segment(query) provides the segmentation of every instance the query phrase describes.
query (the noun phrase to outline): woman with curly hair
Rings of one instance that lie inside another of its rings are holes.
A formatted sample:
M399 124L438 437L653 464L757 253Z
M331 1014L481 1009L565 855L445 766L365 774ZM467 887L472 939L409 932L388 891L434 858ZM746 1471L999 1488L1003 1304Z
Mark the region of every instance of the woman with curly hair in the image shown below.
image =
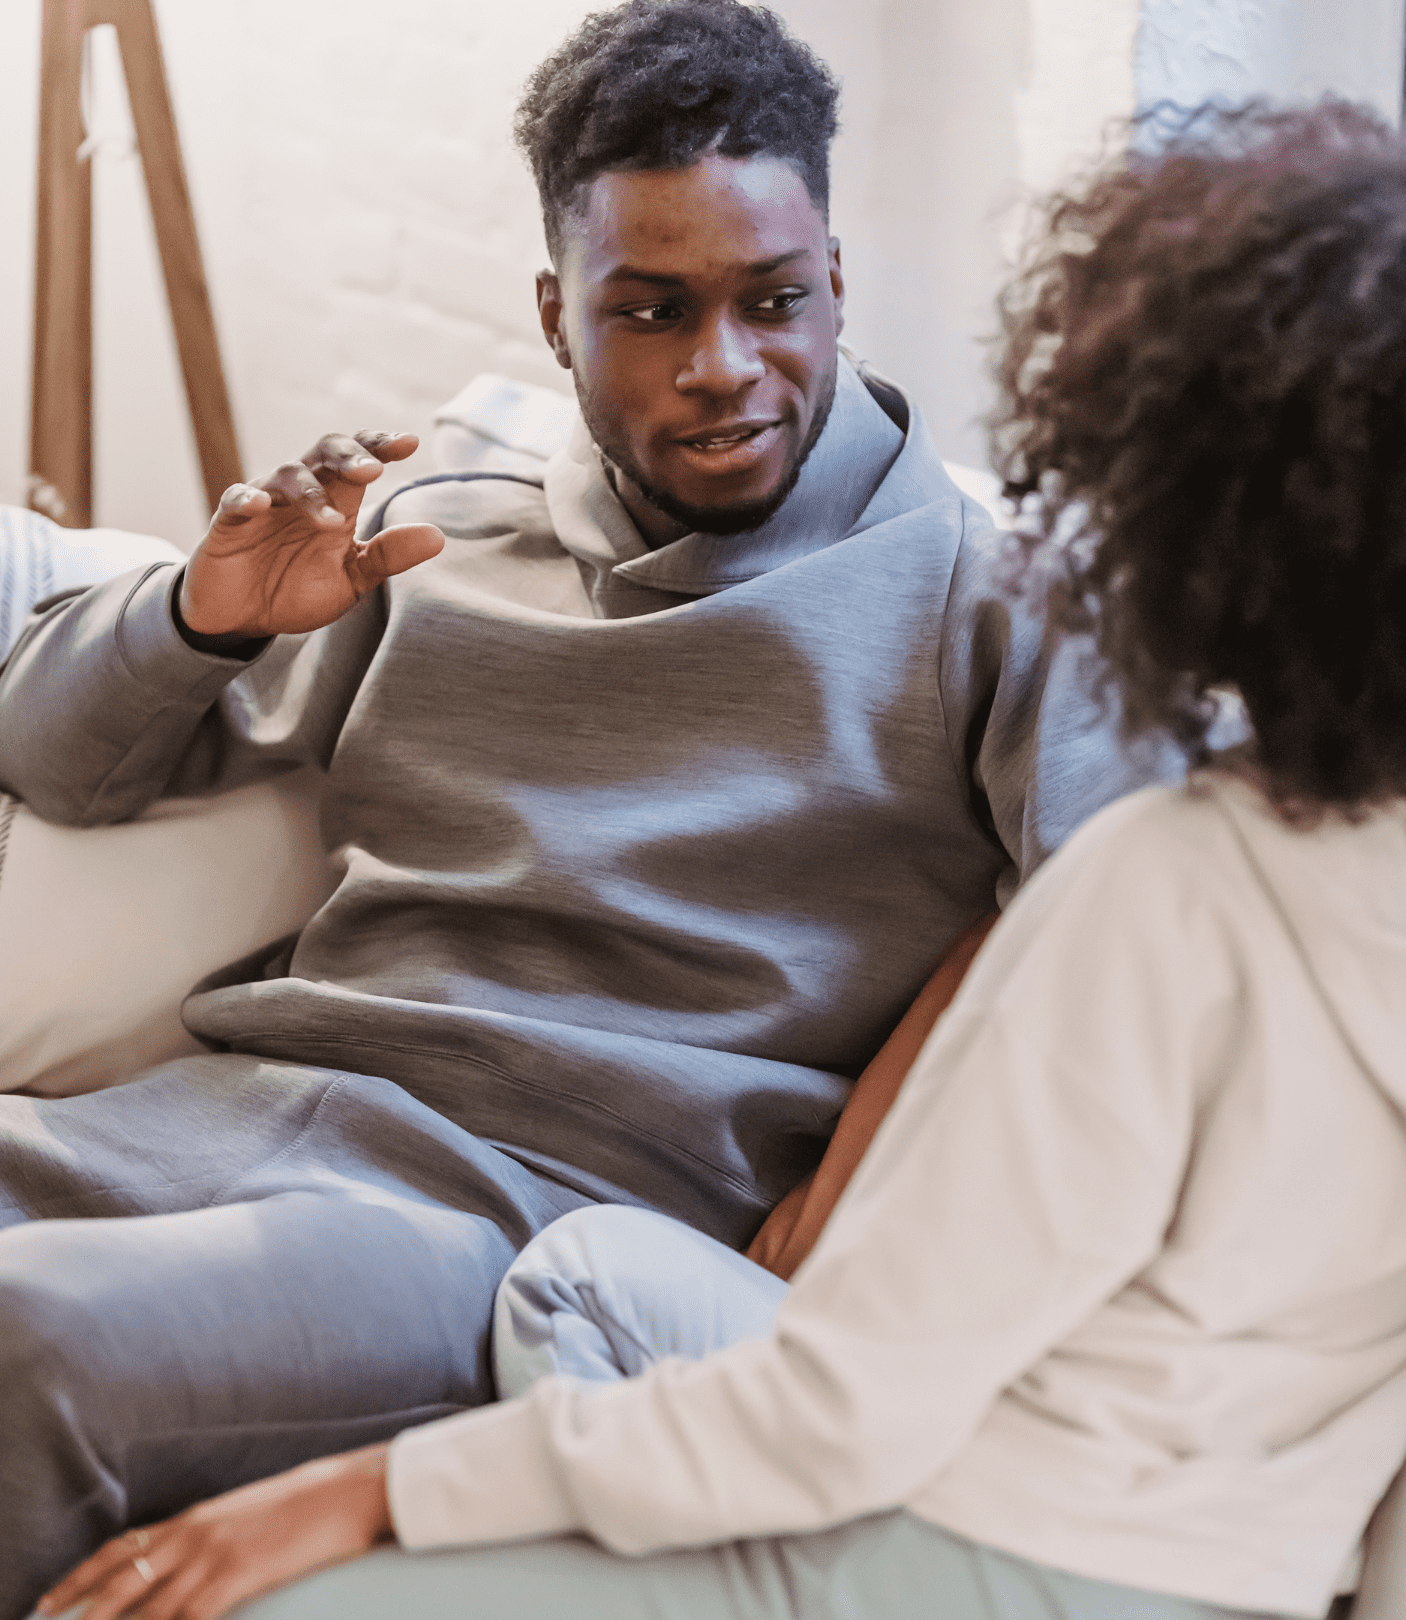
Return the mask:
M935 1030L793 1286L661 1216L609 1207L566 1217L527 1248L500 1293L495 1354L507 1401L239 1490L107 1546L51 1594L46 1613L88 1599L88 1618L204 1616L386 1540L430 1556L390 1548L259 1601L244 1615L580 1616L839 1620L1196 1620L1240 1614L1322 1616L1346 1576L1365 1523L1406 1450L1406 146L1363 112L1333 102L1308 112L1197 117L1054 204L1034 262L1005 297L1004 404L994 431L1010 494L1038 495L1045 541L1025 577L1047 583L1063 619L1092 623L1128 728L1167 727L1203 754L1188 786L1137 793L1090 821L1015 899ZM1253 740L1217 754L1212 727L1226 692L1242 699Z

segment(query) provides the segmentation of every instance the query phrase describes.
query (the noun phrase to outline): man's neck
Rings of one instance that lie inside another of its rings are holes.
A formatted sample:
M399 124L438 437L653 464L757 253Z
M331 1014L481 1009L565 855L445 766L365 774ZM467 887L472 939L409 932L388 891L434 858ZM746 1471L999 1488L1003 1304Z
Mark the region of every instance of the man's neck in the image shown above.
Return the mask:
M649 500L630 477L609 461L604 461L606 474L617 496L648 546L653 550L668 544L689 532L685 526L662 511Z

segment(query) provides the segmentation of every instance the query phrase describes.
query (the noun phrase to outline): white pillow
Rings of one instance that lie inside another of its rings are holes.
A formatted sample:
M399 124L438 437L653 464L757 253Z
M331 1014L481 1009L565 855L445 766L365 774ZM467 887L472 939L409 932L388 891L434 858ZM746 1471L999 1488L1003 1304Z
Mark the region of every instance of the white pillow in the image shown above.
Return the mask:
M13 799L0 798L0 1091L25 1090L43 1095L69 1095L110 1086L166 1059L201 1050L179 1022L179 1004L198 978L302 926L336 885L318 830L319 774L309 771L209 798L162 801L133 823L79 830L46 824Z

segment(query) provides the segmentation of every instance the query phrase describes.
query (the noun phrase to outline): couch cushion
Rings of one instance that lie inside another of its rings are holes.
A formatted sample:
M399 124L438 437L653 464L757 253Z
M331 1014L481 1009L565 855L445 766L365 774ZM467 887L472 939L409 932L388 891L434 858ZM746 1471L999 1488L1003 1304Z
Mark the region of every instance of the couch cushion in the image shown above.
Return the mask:
M317 829L318 775L308 772L210 798L164 801L134 823L80 830L47 825L12 798L0 795L0 1089L61 1095L108 1086L168 1058L199 1049L180 1023L179 1004L198 978L301 926L332 888L333 878ZM56 593L96 584L154 561L183 561L183 553L163 539L113 530L67 530L34 512L0 505L0 658L13 643L34 603Z
M134 823L78 830L44 823L13 799L0 798L0 1090L66 1095L113 1085L158 1062L200 1049L180 1024L179 1004L199 977L301 927L334 886L334 875L318 836L318 774L306 772L205 799L163 800Z

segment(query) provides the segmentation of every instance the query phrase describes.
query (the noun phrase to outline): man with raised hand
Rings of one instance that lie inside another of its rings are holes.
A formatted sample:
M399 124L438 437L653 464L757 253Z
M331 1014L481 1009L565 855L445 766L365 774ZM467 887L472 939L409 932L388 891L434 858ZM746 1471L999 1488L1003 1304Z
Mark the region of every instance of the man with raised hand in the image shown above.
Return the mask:
M48 818L80 825L130 818L163 792L209 789L313 761L328 773L324 828L346 877L301 936L202 982L185 1004L186 1023L211 1049L113 1090L60 1102L0 1097L0 1431L0 1620L9 1620L104 1538L226 1488L493 1397L486 1345L494 1287L518 1247L558 1213L598 1200L653 1207L740 1247L817 1162L853 1084L951 943L1098 806L1178 761L1124 756L1070 649L1050 668L1039 628L1002 594L1000 537L950 482L908 398L840 352L841 256L827 225L827 168L837 92L827 70L767 12L732 0L634 0L588 21L533 76L517 124L539 183L553 264L537 285L543 329L582 404L578 431L541 477L451 474L398 493L353 536L364 486L409 437L331 438L263 483L233 490L185 569L158 565L51 608L18 644L0 683L0 784Z

